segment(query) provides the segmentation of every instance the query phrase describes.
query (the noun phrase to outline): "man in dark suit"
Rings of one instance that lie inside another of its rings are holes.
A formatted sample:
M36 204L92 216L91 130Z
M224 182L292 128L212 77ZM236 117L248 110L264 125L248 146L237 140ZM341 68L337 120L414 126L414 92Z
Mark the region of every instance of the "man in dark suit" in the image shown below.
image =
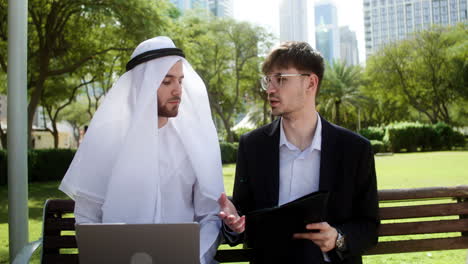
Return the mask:
M219 200L221 210L219 215L223 220L225 237L230 244L234 245L242 242L245 228L245 214L260 209L273 207L284 204L316 191L325 191L330 193L325 222L307 224L306 229L315 232L309 232L294 234L290 241L275 241L275 246L255 249L255 263L362 263L362 253L377 243L377 231L379 223L376 179L373 154L368 140L348 130L328 122L316 112L316 98L324 72L323 57L305 42L286 42L271 51L264 64L262 70L265 76L262 80L262 86L266 90L273 115L281 117L272 123L243 135L240 139L232 204L223 193ZM271 236L274 241L275 230L271 230Z

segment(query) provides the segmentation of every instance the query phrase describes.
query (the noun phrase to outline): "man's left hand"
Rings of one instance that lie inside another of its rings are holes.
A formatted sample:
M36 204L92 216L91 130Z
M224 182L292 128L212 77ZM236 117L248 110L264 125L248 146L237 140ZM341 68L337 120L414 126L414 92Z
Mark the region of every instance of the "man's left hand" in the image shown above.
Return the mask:
M294 234L293 237L295 239L306 239L310 240L320 247L322 252L327 252L335 248L336 244L336 241L338 234L337 230L326 222L322 222L318 223L312 223L307 225L306 228L308 230L314 231L316 232L298 233Z

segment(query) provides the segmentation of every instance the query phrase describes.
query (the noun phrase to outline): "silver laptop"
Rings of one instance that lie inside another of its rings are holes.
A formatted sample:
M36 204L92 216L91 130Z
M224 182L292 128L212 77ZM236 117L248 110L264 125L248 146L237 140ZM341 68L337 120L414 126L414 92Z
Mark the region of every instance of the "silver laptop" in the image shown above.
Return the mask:
M199 264L199 233L200 231L198 223L178 223L176 224L82 224L76 225L76 233L79 255L80 264L101 264L105 263L126 264Z

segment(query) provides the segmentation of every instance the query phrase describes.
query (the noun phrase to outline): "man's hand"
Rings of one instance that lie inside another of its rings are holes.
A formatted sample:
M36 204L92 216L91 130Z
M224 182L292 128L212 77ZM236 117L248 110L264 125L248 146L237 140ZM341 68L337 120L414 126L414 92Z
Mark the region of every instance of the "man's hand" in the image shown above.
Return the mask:
M219 199L218 198L218 202L220 206L220 212L218 215L230 229L238 233L240 233L244 232L245 228L245 216L240 217L237 212L236 208L235 207L232 203L227 197L225 193L222 193Z
M336 241L338 234L337 230L331 226L326 222L322 222L318 223L312 223L307 225L306 228L308 230L313 230L316 232L300 233L293 234L293 238L298 239L308 239L315 243L318 247L319 246L322 252L327 252L335 248L336 244Z

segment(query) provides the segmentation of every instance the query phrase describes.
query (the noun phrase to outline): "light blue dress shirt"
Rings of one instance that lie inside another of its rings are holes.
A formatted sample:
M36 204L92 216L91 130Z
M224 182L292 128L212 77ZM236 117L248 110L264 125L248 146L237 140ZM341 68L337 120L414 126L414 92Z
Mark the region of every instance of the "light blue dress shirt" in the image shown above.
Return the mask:
M317 123L314 135L311 143L307 148L302 151L296 146L289 142L284 132L283 125L283 120L281 118L279 151L280 173L279 196L279 206L316 191L319 189L320 166L321 148L321 135L322 129L320 117L317 112Z

